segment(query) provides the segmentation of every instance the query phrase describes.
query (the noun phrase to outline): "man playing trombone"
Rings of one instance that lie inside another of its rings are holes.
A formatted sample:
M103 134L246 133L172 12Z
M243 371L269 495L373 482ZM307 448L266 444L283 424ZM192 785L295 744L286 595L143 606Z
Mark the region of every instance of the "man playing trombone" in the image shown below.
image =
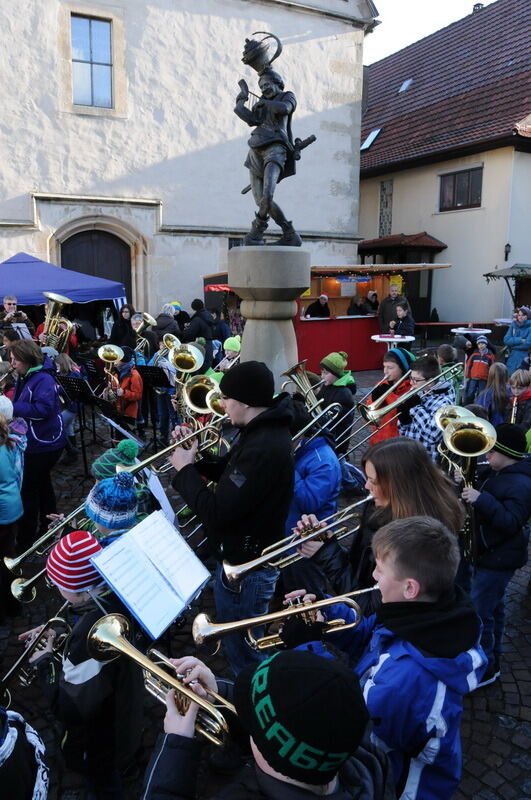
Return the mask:
M265 614L275 588L279 572L266 565L236 583L229 583L222 570L221 561L225 559L236 564L247 561L260 554L265 547L284 536L284 527L293 491L293 464L290 425L292 418L291 399L284 393L273 400L274 382L272 373L263 362L250 361L237 365L225 374L220 383L223 406L233 425L241 429L239 438L229 453L222 457L203 457L196 462L198 447L196 440L190 449L176 448L170 460L177 473L173 481L174 487L203 524L212 551L218 561L214 590L217 619L225 622ZM228 660L235 674L247 663L260 661L264 656L250 649L241 633L228 636L224 643ZM189 432L187 428L177 428L173 434L177 439ZM214 490L208 488L203 477L216 482Z

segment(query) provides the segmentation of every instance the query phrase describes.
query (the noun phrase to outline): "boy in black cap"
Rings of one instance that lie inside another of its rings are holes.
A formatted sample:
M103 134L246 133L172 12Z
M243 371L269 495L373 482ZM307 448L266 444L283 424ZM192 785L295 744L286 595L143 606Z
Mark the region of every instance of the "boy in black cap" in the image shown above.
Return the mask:
M219 561L214 588L214 594L218 623L266 614L278 577L278 571L267 567L253 571L235 585L229 585L223 571L221 561L226 560L232 564L241 564L257 557L266 546L284 537L284 526L292 496L294 475L290 424L292 420L291 398L285 393L273 399L275 378L263 362L249 361L232 367L223 377L220 384L224 407L233 425L242 429L239 438L228 454L222 457L205 456L196 463L197 441L188 451L177 447L170 460L177 472L172 484L203 524L211 549ZM240 632L224 638L224 648L232 670L236 673L247 663L261 661L264 655L249 648ZM184 426L175 430L175 439L190 432ZM209 489L202 476L217 482L214 490Z
M364 738L368 722L368 715L357 678L348 668L336 661L321 658L312 654L294 651L277 653L255 668L248 665L239 675L234 686L218 686L212 672L194 657L172 662L180 673L191 669L185 679L186 684L198 679L208 689L232 694L239 720L249 738L254 760L242 769L231 784L223 788L216 798L261 798L265 800L302 800L325 795L333 800L388 800L395 797L386 756ZM200 751L199 742L193 740L197 705L193 703L185 717L177 715L174 698L169 693L166 700L168 709L164 725L165 735L160 737L146 774L144 800L194 798Z
M504 605L506 588L515 571L526 564L529 533L527 522L531 515L531 460L526 455L526 436L517 424L504 423L496 426L497 442L486 456L490 468L478 480L478 489L464 487L461 497L473 506L477 527L478 558L474 567L470 594L483 625L481 644L488 658L488 667L480 686L494 682L500 675L501 646L504 624Z

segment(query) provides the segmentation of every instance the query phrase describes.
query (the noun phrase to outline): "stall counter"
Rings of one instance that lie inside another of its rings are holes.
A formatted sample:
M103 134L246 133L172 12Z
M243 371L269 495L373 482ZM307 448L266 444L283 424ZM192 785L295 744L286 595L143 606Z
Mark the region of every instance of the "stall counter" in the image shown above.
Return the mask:
M387 350L386 345L372 341L370 337L379 333L378 315L334 317L319 319L305 319L297 315L294 319L294 324L298 347L299 360L307 359L307 369L318 373L321 358L332 351L345 351L349 357L349 368L354 371L374 370L382 368L382 359Z

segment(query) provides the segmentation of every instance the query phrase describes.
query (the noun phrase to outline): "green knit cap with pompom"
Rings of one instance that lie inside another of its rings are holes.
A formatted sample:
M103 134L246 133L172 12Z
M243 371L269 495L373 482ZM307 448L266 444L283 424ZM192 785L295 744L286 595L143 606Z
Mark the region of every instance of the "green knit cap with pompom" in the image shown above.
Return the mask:
M333 352L324 357L321 361L320 366L340 378L344 376L348 370L347 371L348 354L342 351L337 352Z
M92 475L99 480L112 477L116 474L116 464L122 464L126 466L131 466L134 464L139 452L139 447L137 443L129 439L124 439L114 448L107 450L97 459L93 463L91 469Z

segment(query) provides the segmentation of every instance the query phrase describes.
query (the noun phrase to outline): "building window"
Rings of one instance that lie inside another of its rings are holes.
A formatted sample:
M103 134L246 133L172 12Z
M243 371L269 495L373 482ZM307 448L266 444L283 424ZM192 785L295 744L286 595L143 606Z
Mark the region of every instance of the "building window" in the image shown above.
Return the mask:
M439 211L445 211L479 207L481 203L482 177L483 167L476 168L443 175L440 178L440 190Z
M71 15L71 22L72 66L73 86L73 104L80 105L107 108L113 108L111 22L104 20L76 15Z
M392 211L393 189L393 179L389 179L380 182L379 224L379 237L390 235L392 230Z

